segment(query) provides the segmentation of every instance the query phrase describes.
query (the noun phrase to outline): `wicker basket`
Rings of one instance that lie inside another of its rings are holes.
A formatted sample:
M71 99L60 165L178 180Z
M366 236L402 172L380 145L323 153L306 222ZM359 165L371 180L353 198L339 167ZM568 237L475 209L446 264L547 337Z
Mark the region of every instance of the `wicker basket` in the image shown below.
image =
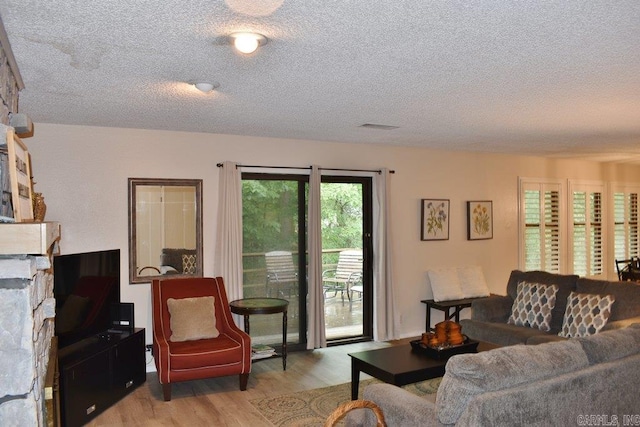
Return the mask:
M339 406L330 414L323 427L330 427L335 426L337 422L341 420L348 412L354 409L365 408L371 409L374 413L377 419L377 427L386 427L386 423L382 411L374 402L366 400L356 400L352 401L346 402Z

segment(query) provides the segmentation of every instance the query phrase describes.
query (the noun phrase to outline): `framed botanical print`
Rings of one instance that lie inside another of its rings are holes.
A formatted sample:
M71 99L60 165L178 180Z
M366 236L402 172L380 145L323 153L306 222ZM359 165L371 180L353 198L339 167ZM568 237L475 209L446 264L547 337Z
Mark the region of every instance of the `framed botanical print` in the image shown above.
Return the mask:
M440 240L449 240L449 211L450 203L449 199L422 199L421 204L421 241Z
M467 240L478 240L493 239L493 224L492 201L467 201Z

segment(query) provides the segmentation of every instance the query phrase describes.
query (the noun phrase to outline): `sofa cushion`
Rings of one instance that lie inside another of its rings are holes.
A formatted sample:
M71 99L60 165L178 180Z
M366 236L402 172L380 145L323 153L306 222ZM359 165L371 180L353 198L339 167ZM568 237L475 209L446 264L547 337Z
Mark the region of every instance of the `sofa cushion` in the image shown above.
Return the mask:
M531 338L537 336L546 336L551 334L534 328L512 325L505 322L501 323L489 321L480 321L472 319L461 319L462 333L476 340L490 342L502 346L508 346L528 343Z
M428 276L432 291L434 300L436 302L462 299L463 295L457 270L454 268L441 268L441 269L428 270Z
M517 294L512 306L511 314L507 323L519 326L523 326L535 328L544 331L549 331L553 308L555 307L556 301L556 295L559 289L557 285L545 285L537 283L519 282L517 289Z
M552 316L550 329L553 334L557 334L561 330L566 304L566 300L572 290L576 290L577 275L563 275L540 271L531 271L525 272L518 270L514 270L511 274L507 286L507 294L514 300L517 293L517 284L522 281L544 284L548 285L553 284L559 287L556 297L556 304L552 312Z
M429 419L433 423L437 422L435 412L435 394L429 394L422 396L415 395L399 387L390 384L380 383L376 383L366 386L361 399L376 403L382 411L388 426L429 426ZM344 424L340 422L332 425L345 425L351 427L364 427L377 425L377 418L371 409L356 409L349 411L344 419ZM309 418L296 420L290 419L289 425L322 425L322 423L311 423ZM322 405L327 404L323 401Z
M625 328L637 323L640 323L640 316L635 316L637 317L633 317L625 319L614 321L610 319L602 330L603 331L615 330L618 329Z
M616 301L613 306L611 312L610 321L615 321L640 316L640 285L636 282L618 282L595 280L591 279L581 278L576 281L576 291L580 293L584 293L604 295L613 295Z
M242 363L243 359L243 348L240 342L233 338L225 334L221 334L215 338L170 343L169 362L172 371L191 369L202 369L208 367L227 365L236 365Z
M439 421L444 424L455 424L468 404L476 395L489 391L500 390L546 378L552 378L588 366L589 362L581 344L575 340L542 344L534 346L517 345L474 354L457 355L450 358L446 365L446 372L439 387L436 399L436 408Z
M590 364L600 363L620 359L627 356L640 353L640 324L635 324L625 328L611 331L607 331L591 336L576 339L582 346L588 357Z
M568 339L560 336L548 333L546 334L540 334L532 336L528 338L525 344L528 345L537 345L545 343L563 341Z
M498 322L506 324L511 312L511 308L513 304L513 300L509 296L497 295L493 294L485 298L476 299L472 301L471 314L471 319L481 321Z
M481 266L466 266L464 267L459 267L457 270L458 275L463 296L463 298L471 298L486 297L490 295L490 291L487 284Z
M177 299L171 298L167 299L167 305L170 315L170 325L172 333L169 340L173 342L179 342L215 338L220 334L216 327L214 297L208 296L206 297L185 298Z
M616 361L594 365L551 378L535 381L512 388L484 393L470 401L457 423L456 427L469 426L541 426L611 426L638 425L636 416L640 403L637 392L637 385L640 380L640 354ZM387 421L392 425L392 420Z
M572 291L568 299L561 332L558 335L562 337L583 337L598 333L606 324L610 316L612 306L615 301L614 297L610 295L603 296L595 294L583 294Z

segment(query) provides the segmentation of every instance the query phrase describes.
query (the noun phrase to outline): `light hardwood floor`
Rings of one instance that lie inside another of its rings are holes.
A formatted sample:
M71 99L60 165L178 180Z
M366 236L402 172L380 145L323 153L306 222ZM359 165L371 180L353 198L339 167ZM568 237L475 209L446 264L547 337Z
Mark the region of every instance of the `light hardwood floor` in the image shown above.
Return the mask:
M249 401L253 399L340 384L350 382L351 377L349 353L409 342L408 339L385 343L372 342L343 345L316 350L290 353L287 360L287 370L283 372L281 359L275 358L254 362L246 391L239 391L238 376L207 379L174 384L172 388L172 400L166 403L162 398L162 391L155 373L148 373L146 382L120 401L93 420L88 426L270 426L271 424L261 416ZM365 374L361 374L361 380L370 377Z

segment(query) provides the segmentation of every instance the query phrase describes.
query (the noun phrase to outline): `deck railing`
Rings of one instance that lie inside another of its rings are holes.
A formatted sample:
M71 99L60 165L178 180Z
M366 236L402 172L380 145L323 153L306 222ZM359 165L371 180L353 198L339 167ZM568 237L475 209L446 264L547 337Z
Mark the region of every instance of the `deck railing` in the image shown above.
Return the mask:
M243 253L243 271L244 293L245 297L258 296L264 293L266 281L266 275L265 252L255 252L251 253ZM322 249L322 258L323 262L322 267L323 271L337 266L338 256L341 251L354 248L335 248L331 249ZM299 252L295 251L291 251L294 259L294 265L297 265Z

